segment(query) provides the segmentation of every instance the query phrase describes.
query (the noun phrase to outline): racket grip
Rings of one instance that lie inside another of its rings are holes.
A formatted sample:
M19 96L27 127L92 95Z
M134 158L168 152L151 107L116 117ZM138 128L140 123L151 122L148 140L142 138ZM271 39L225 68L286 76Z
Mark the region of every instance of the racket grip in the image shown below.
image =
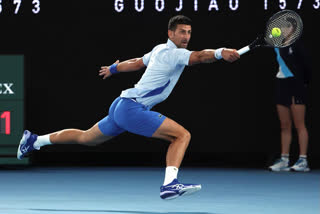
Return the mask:
M250 49L249 45L247 46L246 46L242 48L237 51L239 55L241 55L249 51Z

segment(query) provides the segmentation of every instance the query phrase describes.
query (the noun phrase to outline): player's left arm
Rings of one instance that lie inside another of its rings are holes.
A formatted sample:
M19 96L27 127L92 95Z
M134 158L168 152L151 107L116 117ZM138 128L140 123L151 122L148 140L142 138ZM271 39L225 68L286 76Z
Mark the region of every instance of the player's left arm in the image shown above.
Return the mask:
M237 60L241 57L240 56L235 49L231 49L226 48L219 50L218 48L217 50L211 49L207 49L200 51L193 51L190 56L188 65L193 65L201 63L211 63L223 58L225 61L232 62Z
M121 62L118 60L113 64L109 66L102 66L99 72L99 75L104 77L102 78L105 79L110 76L115 72L117 73L120 72L127 72L136 71L146 67L143 61L142 57L140 58L135 58L131 59Z
M295 63L299 64L299 65L303 70L304 74L303 75L304 79L304 83L307 85L309 84L311 80L312 68L311 57L309 52L304 45L301 40L297 42L296 42L295 46L294 44L295 49L294 53L296 54L296 58L298 59Z

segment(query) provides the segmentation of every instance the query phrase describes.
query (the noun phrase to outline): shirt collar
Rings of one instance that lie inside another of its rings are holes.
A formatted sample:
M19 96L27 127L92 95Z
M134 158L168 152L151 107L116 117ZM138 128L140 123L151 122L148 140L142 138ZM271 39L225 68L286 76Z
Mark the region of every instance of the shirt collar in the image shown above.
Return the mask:
M169 39L168 38L167 45L169 48L177 48L177 46Z

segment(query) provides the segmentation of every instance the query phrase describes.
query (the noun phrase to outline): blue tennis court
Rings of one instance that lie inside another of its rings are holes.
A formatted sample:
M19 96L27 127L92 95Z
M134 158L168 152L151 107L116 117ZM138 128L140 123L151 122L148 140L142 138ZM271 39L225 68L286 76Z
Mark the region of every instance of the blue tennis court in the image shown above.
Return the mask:
M289 213L320 214L320 170L314 170L309 173L275 173L260 169L204 168L181 168L178 179L183 183L202 183L202 190L194 195L187 196L164 202L159 196L159 189L163 182L164 168L90 167L53 167L47 168L37 167L12 170L8 169L0 170L0 188L1 192L0 199L0 214L55 214L73 214L77 213L86 214L104 213L117 214L241 214L284 214Z

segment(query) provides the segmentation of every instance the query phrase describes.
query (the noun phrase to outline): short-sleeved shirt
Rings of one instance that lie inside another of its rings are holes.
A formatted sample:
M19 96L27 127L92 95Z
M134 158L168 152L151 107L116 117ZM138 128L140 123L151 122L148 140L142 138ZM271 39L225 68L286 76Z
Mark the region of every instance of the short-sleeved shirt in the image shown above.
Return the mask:
M143 75L136 85L134 85L134 88L130 88L126 90L122 91L120 97L129 98L134 98L138 102L146 106L150 109L155 105L165 100L169 96L177 82L186 65L188 65L190 56L192 52L188 50L183 48L178 48L169 38L167 43L158 45L154 47L152 51L148 53L143 56L143 62L147 67Z

